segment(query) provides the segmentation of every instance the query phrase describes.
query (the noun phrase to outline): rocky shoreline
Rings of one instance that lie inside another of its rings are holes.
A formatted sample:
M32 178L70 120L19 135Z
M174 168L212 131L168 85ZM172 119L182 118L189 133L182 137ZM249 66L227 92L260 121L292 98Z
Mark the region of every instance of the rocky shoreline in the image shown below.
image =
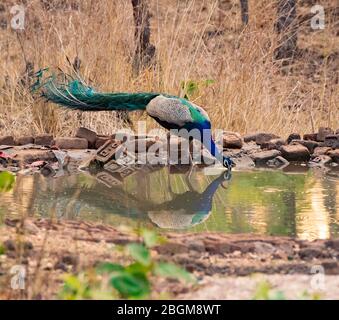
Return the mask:
M91 163L95 163L102 167L109 166L114 162L116 153L120 151L125 141L117 140L115 133L111 136L103 136L85 128L78 128L75 137L54 137L48 134L33 136L18 137L8 136L0 137L0 170L7 170L15 172L22 171L26 173L41 170L44 175L54 175L59 169L67 167L72 172L80 166L88 165ZM285 139L274 134L261 132L242 136L238 133L225 131L222 138L224 154L233 158L238 170L259 167L278 169L283 169L295 164L308 167L320 167L326 169L337 169L339 164L339 128L335 131L330 128L320 127L317 133L301 135L297 133L292 133ZM131 139L132 143L138 141L144 141L147 151L154 144L159 141L159 137L153 136L140 137L136 136ZM175 139L174 143L179 149L181 142L180 137ZM136 149L136 154L141 153Z

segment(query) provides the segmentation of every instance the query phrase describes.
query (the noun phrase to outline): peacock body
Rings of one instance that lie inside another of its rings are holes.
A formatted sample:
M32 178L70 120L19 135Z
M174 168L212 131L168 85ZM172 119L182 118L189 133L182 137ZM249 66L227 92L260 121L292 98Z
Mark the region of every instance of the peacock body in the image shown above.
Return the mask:
M204 109L185 99L175 96L157 93L104 93L96 92L93 88L86 85L80 80L58 81L56 77L52 76L42 81L43 69L37 73L37 81L32 89L41 91L41 96L47 100L71 109L86 111L128 111L143 110L163 127L169 130L175 129L178 130L184 129L189 130L196 129L203 134L211 129L211 123L207 113ZM201 141L214 157L221 159L224 166L230 169L234 163L231 159L222 155L217 148L211 135L208 139L201 139Z

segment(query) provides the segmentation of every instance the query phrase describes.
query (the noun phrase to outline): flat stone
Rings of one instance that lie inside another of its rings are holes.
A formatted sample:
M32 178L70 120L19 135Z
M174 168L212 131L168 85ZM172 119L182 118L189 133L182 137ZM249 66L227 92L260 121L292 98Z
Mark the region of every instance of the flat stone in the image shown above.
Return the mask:
M77 131L75 137L79 138L83 138L87 140L89 148L95 148L96 141L97 139L97 133L89 129L83 127L79 127Z
M223 148L231 148L229 149L236 148L240 148L244 145L243 144L242 138L240 134L236 132L224 132L223 135Z
M51 146L53 141L53 135L47 134L43 134L35 136L34 141L34 142L36 145Z
M301 140L301 135L297 133L293 133L289 135L287 139L287 144L288 144L293 140Z
M295 145L298 144L302 145L308 149L310 153L313 153L315 148L319 146L319 143L314 141L308 140L293 140L291 143L291 145Z
M339 148L339 134L335 134L331 135L327 135L325 138L324 142L324 146L334 148Z
M327 155L331 157L333 161L339 164L339 149L337 149L333 150L329 151L328 150Z
M33 144L34 142L34 137L32 136L23 136L16 139L16 144L20 146L22 145Z
M0 145L6 145L13 146L15 145L15 141L13 137L14 136L3 136L1 137L0 138Z
M88 147L88 142L86 139L82 138L76 138L64 137L60 137L55 139L55 146L61 149L87 149Z
M317 141L322 142L325 140L326 136L334 134L333 130L331 128L327 127L320 127L318 131L317 137Z
M333 149L330 147L316 147L313 152L314 157L315 156L318 156L327 154L328 150L329 151Z
M313 133L309 134L304 134L303 139L303 140L307 140L316 141L317 139L317 133Z
M308 161L310 158L310 153L308 149L304 146L300 144L296 144L294 145L290 145L282 146L280 150L282 155L286 160L291 161Z
M261 165L266 164L267 161L275 158L276 157L281 155L281 152L277 150L270 150L266 151L263 151L255 153L252 155L251 156L256 165Z
M95 157L97 161L104 163L106 163L108 162L115 157L115 154L120 150L121 150L120 146L122 145L122 142L117 140L109 140L97 150L97 153Z

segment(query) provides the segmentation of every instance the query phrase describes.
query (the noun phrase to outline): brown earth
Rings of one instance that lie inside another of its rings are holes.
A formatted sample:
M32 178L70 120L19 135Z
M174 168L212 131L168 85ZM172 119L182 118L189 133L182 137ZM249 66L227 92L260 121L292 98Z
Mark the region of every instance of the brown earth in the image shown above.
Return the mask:
M173 280L158 279L154 284L155 289L154 298L165 292L172 298L252 298L258 280L251 275L259 273L264 275L273 285L287 290L286 297L297 298L296 288L300 288L300 296L304 285L308 284L314 268L322 267L328 280L331 279L330 291L323 297L332 298L338 293L339 255L339 240L317 240L312 242L285 237L260 236L253 234L235 234L229 235L213 233L185 234L166 233L167 242L152 249L153 259L166 260L179 264L196 275L200 283L192 287ZM67 272L78 272L95 266L98 262L107 261L125 263L130 259L119 250L116 250L116 245L122 245L141 240L136 235L130 232L118 230L106 225L81 221L56 221L27 218L23 221L7 218L0 228L0 243L5 249L5 253L0 256L0 299L26 298L31 299L55 299L62 286L62 276ZM20 264L27 267L27 289L19 291L10 288L11 275L10 270L12 266ZM232 289L232 294L224 288L223 283ZM294 284L289 292L287 283Z

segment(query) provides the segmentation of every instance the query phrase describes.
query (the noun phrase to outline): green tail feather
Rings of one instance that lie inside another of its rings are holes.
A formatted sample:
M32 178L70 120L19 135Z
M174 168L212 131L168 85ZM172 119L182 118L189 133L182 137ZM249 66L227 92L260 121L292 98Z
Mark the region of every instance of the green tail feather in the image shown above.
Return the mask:
M35 84L31 88L33 92L37 91L41 93L41 96L47 100L66 107L68 108L86 111L125 111L144 110L149 102L154 98L160 94L157 93L101 93L97 92L92 88L86 85L80 80L71 79L65 75L63 75L64 81L59 81L55 75L50 76L46 80L42 81L43 73L49 69L44 69L39 71L35 75L37 79Z

